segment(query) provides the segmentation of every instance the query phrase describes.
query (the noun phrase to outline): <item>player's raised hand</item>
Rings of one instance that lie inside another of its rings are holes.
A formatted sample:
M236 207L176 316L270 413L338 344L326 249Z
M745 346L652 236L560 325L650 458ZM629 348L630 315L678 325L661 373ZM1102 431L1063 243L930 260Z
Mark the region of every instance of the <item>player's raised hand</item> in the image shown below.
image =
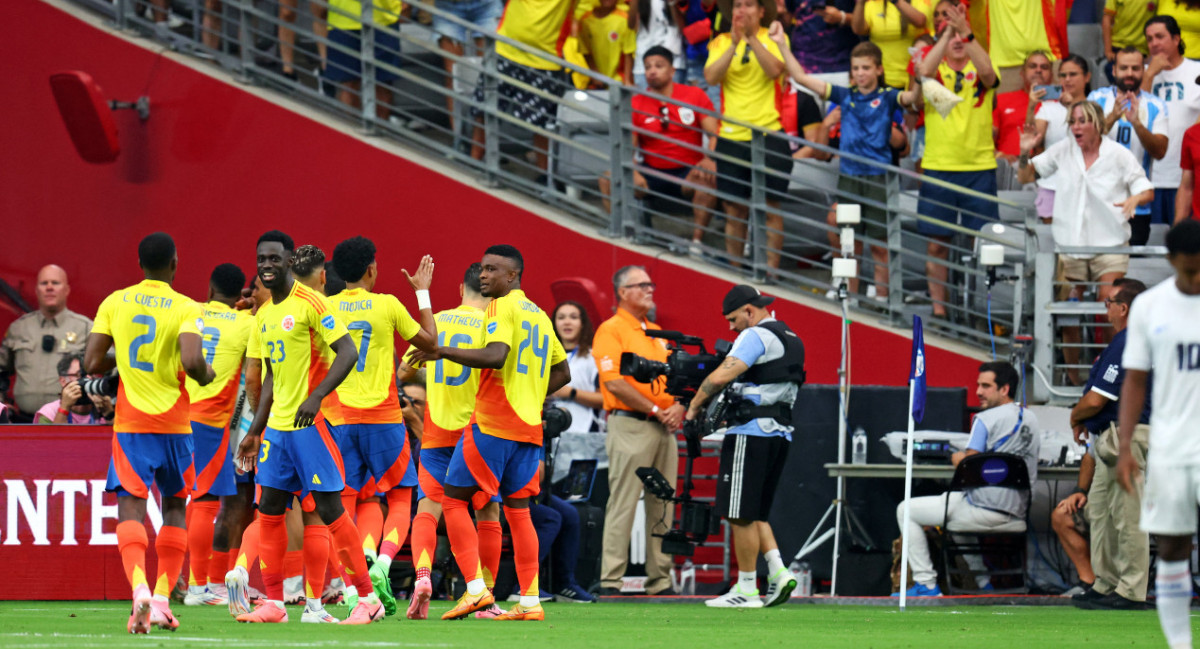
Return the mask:
M414 290L427 290L431 287L434 268L434 263L430 255L426 255L422 258L415 275L410 275L406 269L402 269L402 271Z
M298 429L305 428L312 426L321 407L321 399L312 394L297 408L294 424Z
M247 434L239 443L235 459L235 465L240 473L244 474L255 470L259 454L261 439L260 435Z

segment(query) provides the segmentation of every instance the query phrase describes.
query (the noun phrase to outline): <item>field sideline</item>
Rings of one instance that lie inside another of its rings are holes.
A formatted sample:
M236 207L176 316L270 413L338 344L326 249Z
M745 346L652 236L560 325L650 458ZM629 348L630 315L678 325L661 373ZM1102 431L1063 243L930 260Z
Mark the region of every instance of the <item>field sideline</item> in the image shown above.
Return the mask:
M1155 611L1127 612L1080 611L1067 607L972 606L960 608L914 608L902 613L893 608L796 604L765 610L711 610L701 605L621 604L547 604L547 622L503 623L480 620L415 622L393 618L366 627L352 628L300 624L300 607L289 607L291 622L285 626L235 624L223 608L174 608L182 625L177 632L155 631L148 637L124 634L130 604L119 602L0 602L0 647L7 649L42 649L145 646L167 647L218 646L282 649L293 647L370 647L575 648L598 647L690 649L736 639L738 646L855 648L968 646L972 649L1138 647L1165 647ZM449 609L449 602L433 602L431 617ZM345 615L345 606L328 608L335 616Z

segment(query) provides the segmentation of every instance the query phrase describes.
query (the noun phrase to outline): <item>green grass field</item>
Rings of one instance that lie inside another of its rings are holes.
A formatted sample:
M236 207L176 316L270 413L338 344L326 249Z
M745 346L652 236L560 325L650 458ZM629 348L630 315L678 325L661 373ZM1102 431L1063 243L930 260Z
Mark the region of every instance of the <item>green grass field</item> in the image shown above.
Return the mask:
M4 602L0 604L0 647L7 649L63 649L130 646L181 647L191 646L287 649L293 647L467 647L485 649L551 647L569 649L596 647L698 649L736 640L738 647L950 648L954 647L1018 649L1088 647L1165 647L1155 612L1109 612L1079 611L1069 607L1013 607L911 608L902 614L896 608L794 604L767 610L711 610L700 604L547 604L546 622L503 623L480 620L415 622L393 618L363 628L300 624L300 608L289 607L291 622L285 626L236 624L221 608L174 608L182 624L178 632L155 631L149 636L130 636L124 632L129 609L128 602ZM432 603L431 618L450 608L447 602ZM344 616L345 607L329 607L333 615Z

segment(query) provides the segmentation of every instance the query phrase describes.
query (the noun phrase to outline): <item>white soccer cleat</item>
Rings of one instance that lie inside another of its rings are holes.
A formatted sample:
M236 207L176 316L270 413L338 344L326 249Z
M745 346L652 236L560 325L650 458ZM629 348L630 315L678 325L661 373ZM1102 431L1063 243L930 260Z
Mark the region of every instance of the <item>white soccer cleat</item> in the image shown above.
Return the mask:
M297 605L304 604L306 600L303 580L303 576L286 577L283 581L284 599L285 605Z
M301 619L301 623L318 623L337 624L339 620L326 611L323 605L319 604L317 609L311 608L311 602L316 600L310 600L306 604Z
M753 591L747 592L742 590L740 584L735 584L733 588L728 592L716 598L705 601L706 606L717 608L763 608L763 602L760 598L757 589Z
M226 598L218 596L210 591L205 587L195 586L189 586L188 592L184 598L184 602L185 606L215 606L228 604Z
M235 568L227 572L225 579L225 585L227 592L227 602L229 611L232 616L236 616L251 613L252 609L249 599L248 573L244 567L235 565Z

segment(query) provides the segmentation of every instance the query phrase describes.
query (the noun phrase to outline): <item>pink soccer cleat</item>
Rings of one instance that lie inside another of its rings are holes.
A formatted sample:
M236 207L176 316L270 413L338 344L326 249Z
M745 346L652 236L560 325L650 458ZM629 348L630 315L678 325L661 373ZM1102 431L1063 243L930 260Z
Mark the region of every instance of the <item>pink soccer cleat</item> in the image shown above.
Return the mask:
M423 620L427 619L429 603L432 593L431 581L427 576L416 581L412 598L407 611L407 618L413 620Z
M148 589L141 587L134 594L133 604L131 614L127 626L127 631L132 634L149 634L151 625L150 623L151 611L151 595Z
M181 625L172 612L169 605L169 601L151 600L150 605L151 607L150 620L151 625L164 630L174 631Z
M269 600L262 604L252 612L239 615L235 618L238 622L249 623L288 623L288 615L282 603Z
M378 621L383 620L386 614L384 607L378 596L373 593L366 597L360 598L357 604L346 619L342 620L339 624L348 625L363 625Z

